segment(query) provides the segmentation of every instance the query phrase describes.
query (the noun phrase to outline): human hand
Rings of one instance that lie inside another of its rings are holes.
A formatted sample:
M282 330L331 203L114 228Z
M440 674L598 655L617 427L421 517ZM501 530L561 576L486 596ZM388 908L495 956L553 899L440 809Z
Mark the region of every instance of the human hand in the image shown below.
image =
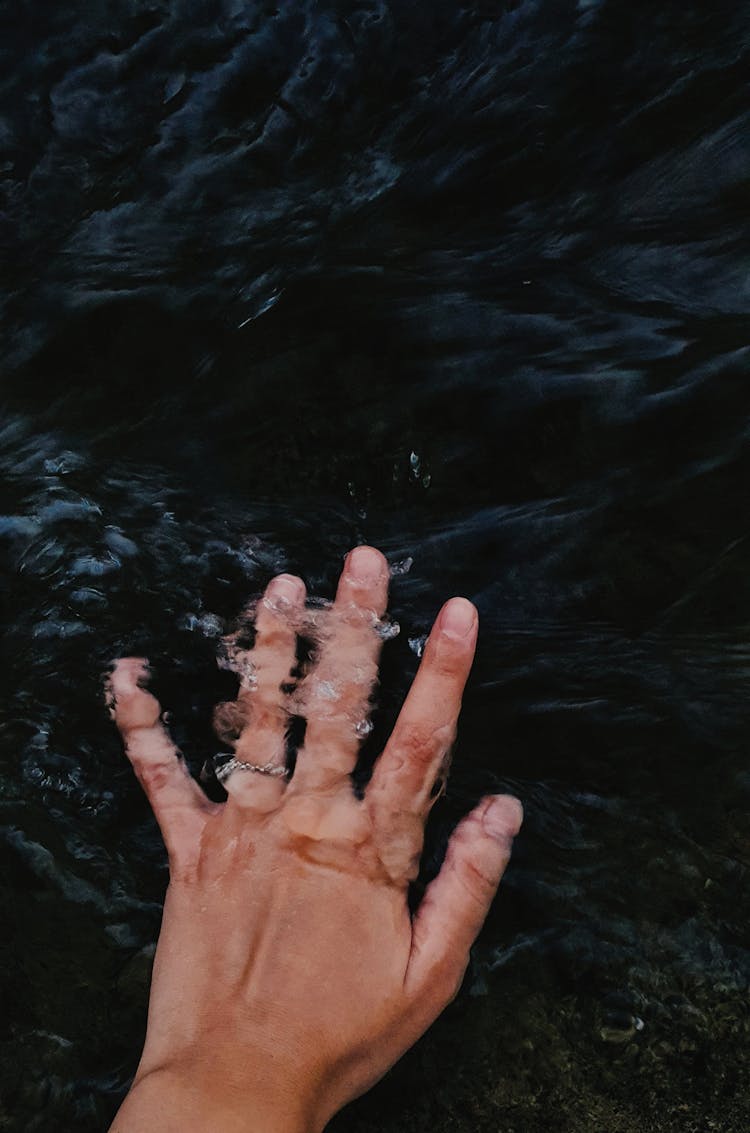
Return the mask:
M255 647L235 658L244 675L235 707L222 707L218 718L234 717L239 732L234 757L245 764L285 766L285 732L290 712L305 716L308 725L292 778L237 769L226 779L227 803L211 803L190 775L161 722L160 705L142 686L148 674L145 660L118 660L108 684L113 717L160 826L169 854L170 880L154 967L145 1047L132 1089L115 1120L112 1133L146 1129L318 1133L337 1110L373 1085L416 1040L454 997L464 976L469 954L502 876L521 820L521 804L509 796L488 796L455 828L443 865L412 917L407 902L409 884L417 876L425 822L448 759L477 637L477 613L469 601L456 597L444 605L429 637L417 676L362 797L355 795L351 780L360 741L356 725L367 717L382 641L376 630L387 603L388 567L384 556L363 546L348 555L333 606L316 613L323 629L314 663L293 688L296 638L308 615L303 581L285 574L272 580L257 608Z

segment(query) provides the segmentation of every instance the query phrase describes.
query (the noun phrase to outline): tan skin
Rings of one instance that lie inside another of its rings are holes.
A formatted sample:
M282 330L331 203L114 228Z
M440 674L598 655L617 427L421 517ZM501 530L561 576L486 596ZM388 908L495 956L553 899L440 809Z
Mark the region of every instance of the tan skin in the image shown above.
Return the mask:
M323 627L315 667L290 691L297 632L308 616L304 583L289 574L273 579L257 609L255 646L249 653L229 644L238 668L245 674L236 705L219 709L219 725L236 724L235 756L243 762L284 764L284 731L290 710L306 715L307 731L291 780L236 770L227 781L227 803L212 803L190 776L162 724L159 704L144 687L147 663L134 657L118 661L110 679L111 710L130 760L149 798L169 851L170 881L155 961L145 1046L134 1082L110 1132L319 1133L337 1110L372 1086L427 1028L457 993L473 944L504 871L521 819L521 804L510 796L488 796L456 827L442 868L412 917L407 904L408 886L416 875L434 786L444 773L477 640L477 612L465 598L454 598L443 607L428 640L420 669L362 799L355 796L350 779L360 741L354 723L366 717L382 640L372 625L386 612L388 563L375 548L360 547L346 559L334 605L316 616Z

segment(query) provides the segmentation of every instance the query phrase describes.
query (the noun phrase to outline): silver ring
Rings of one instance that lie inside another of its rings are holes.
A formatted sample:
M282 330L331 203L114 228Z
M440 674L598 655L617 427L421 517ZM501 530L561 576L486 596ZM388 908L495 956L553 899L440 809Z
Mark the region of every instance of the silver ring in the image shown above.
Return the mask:
M215 769L216 778L222 783L233 773L237 771L256 773L274 777L284 778L288 777L288 769L283 764L272 764L258 765L240 761L235 758L232 758Z

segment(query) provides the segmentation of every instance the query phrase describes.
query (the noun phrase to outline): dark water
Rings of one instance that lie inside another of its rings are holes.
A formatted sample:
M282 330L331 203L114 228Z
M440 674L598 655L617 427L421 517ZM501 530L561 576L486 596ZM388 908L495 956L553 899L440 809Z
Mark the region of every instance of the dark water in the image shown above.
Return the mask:
M447 1130L498 1133L746 1130L750 1116L750 764L750 529L748 525L748 268L750 12L740 3L635 5L614 0L449 3L124 0L67 6L37 0L0 8L0 212L3 414L0 435L3 639L0 1130L103 1130L132 1075L142 1038L147 980L166 877L161 841L100 706L100 674L114 653L136 649L152 656L177 737L195 769L212 749L210 705L225 694L214 662L217 632L275 571L292 568L319 594L330 594L344 551L361 539L380 545L398 566L392 604L403 633L386 649L380 728L385 729L416 665L416 645L445 595L464 592L479 605L483 627L449 796L431 822L427 871L434 869L453 823L483 791L509 787L523 797L528 817L502 896L479 943L463 997L383 1085L334 1123L338 1131Z

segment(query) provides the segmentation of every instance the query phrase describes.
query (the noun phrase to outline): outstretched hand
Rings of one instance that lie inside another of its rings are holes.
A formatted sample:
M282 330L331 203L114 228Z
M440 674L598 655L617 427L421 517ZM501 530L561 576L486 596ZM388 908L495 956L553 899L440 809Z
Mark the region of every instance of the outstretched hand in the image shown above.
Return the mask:
M287 574L273 578L257 608L253 649L229 645L242 680L237 702L218 710L219 723L234 734L236 767L226 778L227 802L213 804L190 775L162 723L159 703L145 688L147 662L132 658L118 660L108 684L113 717L159 823L169 853L170 881L154 967L146 1044L133 1086L116 1119L112 1133L146 1130L272 1133L317 1133L340 1107L367 1089L410 1047L458 992L469 956L508 860L521 819L520 803L508 796L488 796L455 828L441 871L428 887L415 915L408 910L408 889L418 870L425 822L447 763L477 637L477 610L461 597L443 606L428 640L417 676L364 793L355 794L351 779L377 673L389 574L386 559L373 548L359 547L348 556L332 607L315 612L322 631L311 670L295 681L297 636L309 615L303 581ZM307 728L292 776L251 772L246 765L283 769L289 714L304 716Z

